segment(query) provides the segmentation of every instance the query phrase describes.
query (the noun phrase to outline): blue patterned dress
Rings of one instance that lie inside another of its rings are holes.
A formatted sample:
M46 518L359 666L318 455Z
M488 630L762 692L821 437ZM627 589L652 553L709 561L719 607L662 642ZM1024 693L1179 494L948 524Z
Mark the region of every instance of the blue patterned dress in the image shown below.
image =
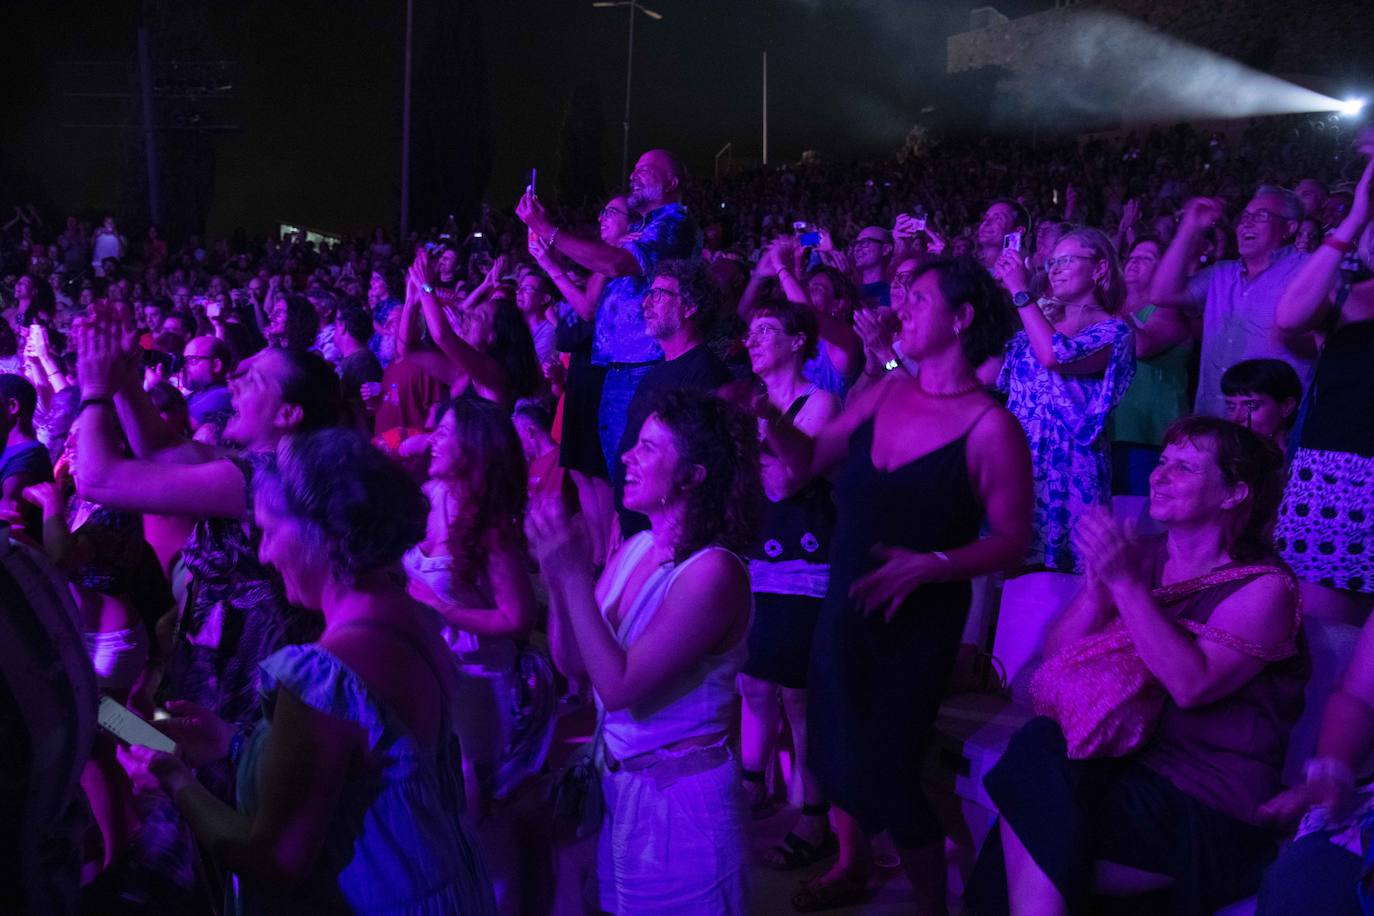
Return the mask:
M1052 342L1056 358L1065 365L1090 356L1106 347L1112 352L1103 373L1078 375L1062 373L1045 368L1035 356L1026 332L1021 330L1008 343L997 387L1008 394L1007 406L1020 421L1029 440L1034 476L1034 498L1032 541L1025 563L1067 573L1079 572L1079 564L1070 544L1070 531L1083 508L1108 502L1111 493L1109 446L1103 431L1111 412L1128 389L1135 370L1133 335L1128 325L1119 319L1109 318L1086 327L1072 337L1055 332Z

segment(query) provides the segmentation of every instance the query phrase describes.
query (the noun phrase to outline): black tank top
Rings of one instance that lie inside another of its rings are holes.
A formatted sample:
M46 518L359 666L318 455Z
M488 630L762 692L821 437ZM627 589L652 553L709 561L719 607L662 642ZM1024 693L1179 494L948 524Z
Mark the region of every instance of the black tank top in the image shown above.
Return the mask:
M1374 366L1370 363L1374 352L1374 319L1348 324L1338 328L1327 338L1317 366L1310 397L1309 411L1301 436L1300 447L1374 457Z

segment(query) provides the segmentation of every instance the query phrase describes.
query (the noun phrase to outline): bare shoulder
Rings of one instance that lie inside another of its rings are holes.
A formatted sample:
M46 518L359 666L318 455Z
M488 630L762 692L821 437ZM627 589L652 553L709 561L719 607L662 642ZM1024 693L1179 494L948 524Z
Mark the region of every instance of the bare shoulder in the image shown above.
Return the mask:
M1241 586L1219 603L1208 621L1210 625L1265 643L1279 642L1291 634L1297 608L1297 592L1294 582L1287 574L1275 572L1257 577Z
M1009 448L1017 449L1024 448L1028 449L1025 432L1019 420L1006 408L990 397L987 400L990 406L986 407L983 413L974 423L969 432L971 450L977 452L994 452Z

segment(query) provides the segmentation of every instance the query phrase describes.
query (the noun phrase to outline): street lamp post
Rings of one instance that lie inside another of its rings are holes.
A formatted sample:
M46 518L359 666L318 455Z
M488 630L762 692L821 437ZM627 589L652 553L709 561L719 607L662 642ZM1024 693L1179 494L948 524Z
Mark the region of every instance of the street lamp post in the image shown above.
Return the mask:
M662 20L663 16L659 13L643 6L636 0L598 0L591 5L597 8L629 7L629 30L627 56L625 106L623 119L622 160L621 176L628 174L628 156L632 87L632 68L636 12L641 12L653 20Z

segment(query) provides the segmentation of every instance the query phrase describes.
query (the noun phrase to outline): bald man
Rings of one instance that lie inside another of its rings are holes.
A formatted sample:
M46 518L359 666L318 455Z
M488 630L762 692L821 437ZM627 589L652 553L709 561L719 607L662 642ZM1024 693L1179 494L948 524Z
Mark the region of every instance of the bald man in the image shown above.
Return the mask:
M667 260L695 260L700 256L701 232L681 202L686 176L685 167L674 154L657 148L641 155L629 177L629 208L644 215L642 228L615 246L559 230L531 191L517 204L517 214L536 236L571 260L608 278L594 316L593 363L607 367L599 411L599 434L611 479L618 478L620 463L618 445L625 429L627 408L643 376L664 357L661 347L646 331L642 302L657 263Z
M225 342L214 336L198 336L189 341L183 351L185 386L190 393L187 403L193 429L198 427L208 416L231 410L230 395L226 380L230 370L231 354Z

